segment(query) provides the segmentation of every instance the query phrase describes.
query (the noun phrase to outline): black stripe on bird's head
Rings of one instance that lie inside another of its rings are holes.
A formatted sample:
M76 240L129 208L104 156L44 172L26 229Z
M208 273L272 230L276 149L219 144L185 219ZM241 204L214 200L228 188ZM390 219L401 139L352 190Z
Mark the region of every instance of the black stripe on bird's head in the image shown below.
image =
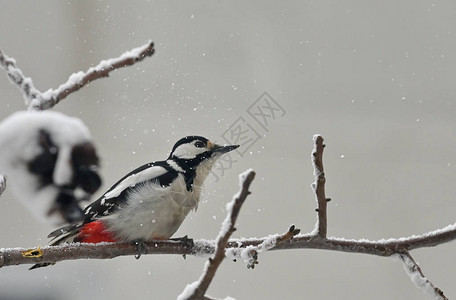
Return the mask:
M213 158L215 159L219 157L223 154L231 151L239 147L239 145L228 145L224 146L218 145L205 138L201 136L187 136L179 140L174 146L168 159L172 159L178 162L181 166L185 165L191 168L198 166L201 162L207 159Z

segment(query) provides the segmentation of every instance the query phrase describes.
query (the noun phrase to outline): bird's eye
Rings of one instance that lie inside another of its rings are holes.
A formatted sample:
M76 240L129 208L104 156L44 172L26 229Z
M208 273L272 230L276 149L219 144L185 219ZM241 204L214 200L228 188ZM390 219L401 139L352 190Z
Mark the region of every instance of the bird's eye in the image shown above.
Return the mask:
M206 147L205 146L205 144L203 142L199 141L198 140L195 144L195 147L202 148Z

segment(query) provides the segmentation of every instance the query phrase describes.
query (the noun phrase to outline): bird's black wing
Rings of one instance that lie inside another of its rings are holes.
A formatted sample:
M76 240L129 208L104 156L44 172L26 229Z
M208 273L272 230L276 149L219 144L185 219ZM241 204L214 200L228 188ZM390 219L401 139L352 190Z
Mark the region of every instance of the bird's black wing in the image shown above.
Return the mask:
M125 205L128 198L127 195L135 186L149 181L153 181L164 187L169 186L179 173L165 161L148 163L132 171L123 177L117 182L101 197L86 207L83 212L84 216L84 221L65 226L50 233L47 237L55 238L73 231L75 231L86 224L103 217L111 214Z

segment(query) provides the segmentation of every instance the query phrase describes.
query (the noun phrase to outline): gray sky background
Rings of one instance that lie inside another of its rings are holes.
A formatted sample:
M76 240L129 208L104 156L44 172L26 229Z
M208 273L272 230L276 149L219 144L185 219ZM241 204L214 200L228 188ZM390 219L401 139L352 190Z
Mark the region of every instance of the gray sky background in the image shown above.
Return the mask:
M420 234L455 222L456 76L456 3L452 1L389 1L276 1L150 2L128 1L0 1L0 46L34 82L43 91L63 83L71 73L89 68L103 59L114 57L151 39L156 42L156 55L134 66L117 71L108 78L93 83L61 102L54 110L81 118L90 128L102 160L103 192L128 171L146 162L166 158L174 142L187 134L199 134L225 144L223 133L242 117L260 137L242 156L234 154L235 163L223 174L219 171L207 181L204 199L196 213L191 212L175 236L189 235L194 238L214 239L225 215L225 204L238 191L238 174L251 167L257 172L250 196L241 212L234 237L258 237L285 231L291 223L306 232L314 229L316 206L310 186L313 179L310 158L313 134L322 133L327 145L324 158L327 178L327 195L333 199L328 208L328 235L341 237L376 239ZM312 250L298 250L263 253L257 268L248 271L243 262L224 261L208 292L215 297L231 296L239 299L429 299L427 295L413 285L398 261L388 258ZM132 298L174 299L186 285L199 278L205 259L191 257L149 255L137 260L129 256L107 261L73 261L31 272L24 266L0 269L0 298L33 299L42 294L43 299ZM55 228L33 219L8 190L0 199L0 247L28 247L47 244L46 235ZM456 296L453 273L456 268L455 243L413 251L425 274L451 298ZM266 91L285 110L264 128L249 115L248 108ZM21 94L0 70L0 119L25 107Z

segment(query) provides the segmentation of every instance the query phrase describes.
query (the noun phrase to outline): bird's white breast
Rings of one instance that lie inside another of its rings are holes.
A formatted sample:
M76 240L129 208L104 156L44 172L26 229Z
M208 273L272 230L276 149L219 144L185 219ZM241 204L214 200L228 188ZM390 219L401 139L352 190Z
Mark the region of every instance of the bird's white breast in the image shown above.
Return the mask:
M185 179L182 174L178 174L178 176L169 187L161 187L159 184L148 181L137 185L127 196L127 204L123 205L117 212L105 218L106 223L110 231L115 233L119 239L129 241L140 239L144 240L159 239L168 239L175 233L187 215L192 209L197 207L200 194L200 187L195 186L193 191L187 191Z

